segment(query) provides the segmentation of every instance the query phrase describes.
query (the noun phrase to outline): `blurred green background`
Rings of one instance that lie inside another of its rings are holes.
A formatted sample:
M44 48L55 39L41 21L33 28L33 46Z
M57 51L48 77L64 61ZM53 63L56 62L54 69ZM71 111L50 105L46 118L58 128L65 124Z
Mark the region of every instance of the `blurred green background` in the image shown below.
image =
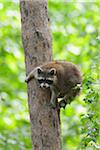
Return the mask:
M62 59L66 60L71 61L79 66L82 72L83 76L83 85L81 94L72 104L67 106L65 110L61 109L61 117L62 139L62 150L91 150L100 149L100 138L99 134L100 122L100 82L99 78L100 68L100 3L95 1L82 2L72 1L67 2L63 0L49 0L49 14L51 22L51 26L53 38L53 53L54 59ZM26 85L24 81L25 77L25 72L24 55L21 38L21 30L20 13L19 4L17 0L0 0L0 150L32 150L31 137L28 109L27 100Z

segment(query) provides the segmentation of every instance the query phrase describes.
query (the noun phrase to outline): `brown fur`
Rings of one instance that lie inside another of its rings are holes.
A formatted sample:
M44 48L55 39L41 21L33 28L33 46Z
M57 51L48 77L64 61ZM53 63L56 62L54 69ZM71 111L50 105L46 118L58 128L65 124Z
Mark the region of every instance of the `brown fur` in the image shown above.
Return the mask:
M56 100L59 96L59 98L63 98L63 99L66 103L70 103L73 99L73 98L79 94L80 90L80 88L76 88L75 90L75 88L77 85L82 83L82 77L80 72L77 66L70 62L64 61L53 61L46 63L38 67L40 67L45 73L45 71L49 71L50 69L55 68L56 72L56 79L55 77L54 82L52 86L51 87L51 92L53 93L51 97L51 102L54 106L55 104L55 102L53 102L56 97ZM35 73L30 73L30 78L32 78L32 74L33 74Z
M65 93L70 91L70 89L78 84L81 84L82 80L81 74L77 66L70 62L62 61L52 61L54 62L50 62L46 64L45 64L42 66L41 67L44 71L46 69L50 70L51 68L55 68L57 72L57 80L59 81L56 81L55 85L58 90L63 94L64 93L65 95Z

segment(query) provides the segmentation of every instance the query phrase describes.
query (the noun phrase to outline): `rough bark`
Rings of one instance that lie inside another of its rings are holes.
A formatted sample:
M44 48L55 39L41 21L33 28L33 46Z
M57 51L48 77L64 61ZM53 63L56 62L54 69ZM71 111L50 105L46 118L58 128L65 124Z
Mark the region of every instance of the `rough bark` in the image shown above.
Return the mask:
M20 0L21 19L22 27L22 37L25 55L26 73L27 74L38 65L51 60L52 56L51 46L52 44L50 28L48 24L49 22L47 8L47 0ZM28 100L30 117L32 136L33 150L59 150L61 149L60 136L60 129L59 116L57 110L52 108L47 104L49 104L50 96L50 91L48 90L42 90L42 89L38 87L35 80L33 78L28 84Z

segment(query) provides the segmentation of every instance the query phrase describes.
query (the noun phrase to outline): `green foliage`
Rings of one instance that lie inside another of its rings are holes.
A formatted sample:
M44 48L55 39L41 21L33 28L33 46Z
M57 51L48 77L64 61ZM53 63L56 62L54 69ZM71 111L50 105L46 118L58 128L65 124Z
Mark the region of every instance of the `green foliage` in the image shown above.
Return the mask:
M6 1L2 0L0 2L0 42L0 91L0 150L11 150L15 149L16 150L20 149L23 150L27 149L31 150L32 149L30 128L28 110L27 102L26 87L24 82L25 76L25 72L24 57L21 38L20 25L21 27L20 18L20 12L19 8L18 3L10 1Z
M64 59L75 63L80 66L83 76L83 84L82 91L80 97L77 97L75 101L71 105L66 107L66 109L61 111L62 135L62 149L64 150L68 149L75 150L73 149L82 150L91 150L100 148L99 130L100 118L99 119L100 113L100 107L99 103L100 97L99 89L100 87L99 74L100 70L99 66L100 62L100 55L99 48L100 50L99 42L100 44L99 29L99 7L100 3L73 3L62 1L56 0L55 2L51 0L49 3L50 10L49 14L51 17L51 25L53 33L53 49L55 59Z
M51 21L51 25L53 36L53 49L54 59L63 59L71 61L79 66L82 72L83 76L83 84L82 91L79 97L70 105L66 106L65 110L61 109L61 117L62 139L62 150L91 150L100 149L100 139L99 135L100 117L100 95L99 91L100 87L100 70L99 66L100 62L100 51L99 53L100 45L99 47L100 42L99 13L100 3L71 3L78 1L73 1L67 2L63 0L49 0L49 14ZM18 4L17 0L10 1L6 0L7 1L1 0L0 3L0 56L0 121L0 150L19 150L30 150L32 149L30 128L27 101L26 86L24 82L25 76L24 54L23 51L21 37L21 28L19 4Z
M82 126L81 124L82 128L81 131L82 137L80 145L80 149L81 148L85 149L90 143L94 148L99 147L95 144L98 143L99 143L100 139L99 134L100 127L99 123L100 119L100 110L99 112L100 108L99 101L100 96L99 89L100 87L98 87L99 83L98 79L93 76L94 75L88 75L87 73L87 78L86 76L83 82L84 86L84 90L85 96L83 100L84 100L87 106L87 111L86 113L81 115L81 120ZM98 76L98 72L94 72L97 73L97 77Z

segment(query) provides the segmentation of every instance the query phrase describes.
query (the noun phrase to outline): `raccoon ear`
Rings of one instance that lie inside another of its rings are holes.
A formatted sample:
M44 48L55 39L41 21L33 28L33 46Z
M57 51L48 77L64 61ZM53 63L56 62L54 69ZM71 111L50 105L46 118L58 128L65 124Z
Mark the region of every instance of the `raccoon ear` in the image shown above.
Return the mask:
M55 75L56 73L56 69L55 68L51 68L49 72L51 76L52 75Z
M38 67L37 68L37 73L40 74L43 72L42 68Z

